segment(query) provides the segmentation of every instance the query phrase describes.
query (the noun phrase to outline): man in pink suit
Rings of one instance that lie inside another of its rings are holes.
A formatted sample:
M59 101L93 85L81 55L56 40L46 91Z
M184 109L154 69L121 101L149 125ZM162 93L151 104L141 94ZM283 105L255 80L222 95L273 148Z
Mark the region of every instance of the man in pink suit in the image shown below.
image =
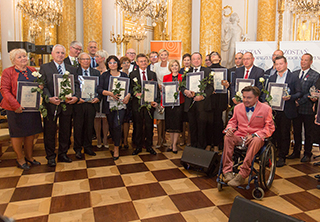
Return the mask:
M248 86L241 90L244 102L235 106L233 117L229 121L224 133L226 133L224 140L223 165L223 172L225 179L224 181L230 186L238 186L244 183L245 178L249 177L251 164L255 155L264 144L264 139L271 136L275 129L274 123L272 117L272 111L271 107L258 101L260 94L260 90L256 87ZM232 171L233 165L232 158L235 146L241 144L242 140L241 137L246 137L246 144L248 148L243 164L238 175L235 177Z

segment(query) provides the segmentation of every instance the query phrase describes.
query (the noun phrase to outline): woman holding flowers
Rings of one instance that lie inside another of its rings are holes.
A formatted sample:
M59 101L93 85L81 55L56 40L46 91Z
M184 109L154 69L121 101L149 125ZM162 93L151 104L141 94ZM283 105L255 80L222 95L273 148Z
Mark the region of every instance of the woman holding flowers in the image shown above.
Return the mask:
M40 113L38 112L23 112L24 107L20 105L16 98L17 92L17 81L23 81L34 82L37 78L37 76L33 76L32 72L36 71L35 68L27 66L28 58L25 49L13 49L10 53L10 59L13 65L3 71L1 81L1 92L3 99L1 103L1 107L7 110L7 116L9 128L9 131L13 148L17 156L17 166L22 169L26 170L30 169L28 162L32 165L42 165L33 158L33 143L35 135L42 132L42 127ZM24 154L22 148L22 144L24 144Z
M108 57L106 62L108 71L103 73L99 78L99 84L97 88L97 92L103 97L103 112L107 114L107 118L109 123L109 127L110 133L114 142L113 160L119 159L119 149L121 138L121 126L123 122L126 111L126 105L129 101L130 97L130 93L127 94L121 102L119 99L119 93L115 93L115 88L111 89L109 87L109 82L111 81L111 77L121 77L128 78L127 74L120 72L121 66L119 59L116 56L112 55ZM112 101L108 102L107 99L108 96L111 97ZM120 90L121 88L117 89Z

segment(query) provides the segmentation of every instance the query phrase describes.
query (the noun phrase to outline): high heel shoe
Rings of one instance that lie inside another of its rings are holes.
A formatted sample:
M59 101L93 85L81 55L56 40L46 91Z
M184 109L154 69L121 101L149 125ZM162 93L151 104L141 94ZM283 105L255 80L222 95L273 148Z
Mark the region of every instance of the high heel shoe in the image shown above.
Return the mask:
M21 165L18 161L16 161L18 169L19 168L25 170L29 170L30 169L29 165L25 162L25 163Z
M28 162L33 165L40 165L42 164L34 159L33 161L31 161L26 158L25 157L25 161Z
M118 160L119 158L119 156L115 157L114 155L114 151L110 151L111 154L113 158L113 160Z

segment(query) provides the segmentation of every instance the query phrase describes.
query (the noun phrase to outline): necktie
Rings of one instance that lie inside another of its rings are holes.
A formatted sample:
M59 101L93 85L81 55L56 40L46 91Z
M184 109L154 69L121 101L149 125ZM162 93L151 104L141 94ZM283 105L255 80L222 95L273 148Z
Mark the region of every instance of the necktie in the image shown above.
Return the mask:
M142 71L143 77L143 81L144 81L148 80L146 78L145 71Z
M91 58L92 62L91 61L92 65L91 63L92 68L95 68L96 66L95 58L91 57L93 58Z
M302 80L304 76L304 71L302 71L302 76L301 74L300 80Z
M58 72L59 74L63 74L62 68L60 64L58 67Z
M198 69L195 69L195 72L198 72Z
M246 107L246 112L249 112L251 110L253 113L254 111L254 107Z
M84 70L84 76L88 76L88 70Z
M246 73L244 79L248 79L249 70L246 70Z

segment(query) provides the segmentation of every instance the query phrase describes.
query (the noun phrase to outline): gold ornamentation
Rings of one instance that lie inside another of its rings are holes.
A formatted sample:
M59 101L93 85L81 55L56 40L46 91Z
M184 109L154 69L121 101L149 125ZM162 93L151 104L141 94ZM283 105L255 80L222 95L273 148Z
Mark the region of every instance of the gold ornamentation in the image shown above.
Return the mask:
M233 8L231 6L227 5L223 8L223 16L228 17L230 17L233 12ZM229 9L229 14L226 14L226 10L227 12Z
M283 24L283 20L284 4L284 0L279 0L278 3L278 11L279 15L278 30L278 36L277 45L277 49L280 49L280 43L282 40L282 36Z
M257 34L257 41L274 41L275 39L275 33L276 5L276 0L259 0L258 5L258 13Z

